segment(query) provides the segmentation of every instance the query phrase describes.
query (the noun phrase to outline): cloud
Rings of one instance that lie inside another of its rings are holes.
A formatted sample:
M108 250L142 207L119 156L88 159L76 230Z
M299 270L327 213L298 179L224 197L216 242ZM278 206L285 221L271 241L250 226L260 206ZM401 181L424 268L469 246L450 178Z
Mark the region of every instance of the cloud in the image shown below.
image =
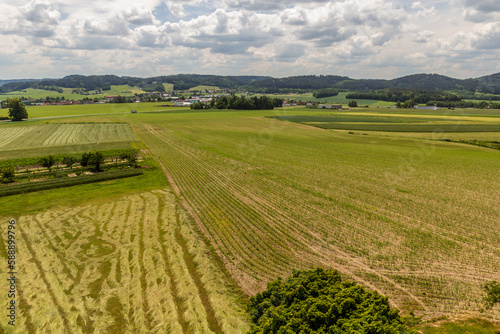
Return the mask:
M9 20L1 20L3 21L0 25L0 32L11 34L40 38L49 37L53 35L61 17L61 13L53 8L48 0L33 0L25 5L18 8L7 6L1 8L3 12L5 9L10 15Z
M417 43L426 43L434 36L434 32L428 30L424 30L417 33L413 41Z
M137 5L125 9L121 12L121 16L129 23L137 26L152 25L157 25L161 22L155 18L151 10L144 7L144 5Z

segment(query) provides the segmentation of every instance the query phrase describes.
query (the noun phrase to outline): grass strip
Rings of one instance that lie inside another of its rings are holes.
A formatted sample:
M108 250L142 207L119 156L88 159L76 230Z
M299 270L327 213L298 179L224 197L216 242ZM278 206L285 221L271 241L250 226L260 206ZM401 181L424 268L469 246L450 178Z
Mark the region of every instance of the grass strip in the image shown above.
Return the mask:
M54 179L43 181L11 185L0 188L0 197L45 190L59 188L104 181L135 176L144 174L141 169L127 169L125 170L111 171L90 175L78 176L78 177Z

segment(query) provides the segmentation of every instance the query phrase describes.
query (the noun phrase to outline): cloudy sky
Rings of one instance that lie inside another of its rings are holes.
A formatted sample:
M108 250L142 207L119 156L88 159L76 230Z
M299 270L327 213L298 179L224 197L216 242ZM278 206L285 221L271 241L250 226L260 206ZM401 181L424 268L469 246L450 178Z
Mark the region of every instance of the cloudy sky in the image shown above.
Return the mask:
M337 0L333 1L317 0L144 0L139 2L134 0L0 0L0 10L3 14L0 23L0 79L60 77L70 74L110 74L148 77L152 76L185 73L232 75L269 75L277 77L308 74L326 74L345 75L355 78L393 78L414 73L437 73L458 78L469 78L500 72L500 0L494 0Z

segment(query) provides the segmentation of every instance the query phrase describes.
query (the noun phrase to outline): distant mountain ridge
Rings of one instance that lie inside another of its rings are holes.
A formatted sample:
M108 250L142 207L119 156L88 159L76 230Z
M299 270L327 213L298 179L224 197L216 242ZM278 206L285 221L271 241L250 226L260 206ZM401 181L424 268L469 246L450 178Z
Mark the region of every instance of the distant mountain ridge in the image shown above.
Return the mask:
M186 90L199 85L217 86L223 89L243 89L249 91L265 93L274 93L286 90L314 90L324 88L333 88L354 91L364 91L386 89L433 90L446 91L459 91L471 93L477 92L491 94L500 94L500 73L477 78L465 79L457 79L437 74L415 74L389 80L381 79L353 79L346 76L326 75L313 75L293 76L282 78L274 78L270 76L231 76L188 74L169 75L145 78L125 76L107 75L70 75L60 79L52 79L0 80L0 93L23 90L29 88L41 88L52 87L75 88L87 90L99 89L111 85L126 85L150 88L157 84L166 83L173 84L175 90Z

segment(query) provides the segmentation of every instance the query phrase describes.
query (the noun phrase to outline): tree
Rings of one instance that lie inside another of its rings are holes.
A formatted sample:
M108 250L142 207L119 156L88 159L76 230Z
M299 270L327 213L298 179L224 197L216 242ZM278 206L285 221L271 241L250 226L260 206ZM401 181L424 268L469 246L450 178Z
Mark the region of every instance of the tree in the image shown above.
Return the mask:
M500 304L500 282L494 281L493 281L486 283L483 287L487 293L487 297L485 299L486 304L488 308L492 308L496 303Z
M337 271L318 268L313 270L294 271L291 277L284 281L280 278L269 283L266 290L250 299L249 308L252 324L250 333L254 334L259 333L330 333L334 334L347 333L380 333L395 334L412 333L403 322L397 309L391 308L387 298L374 291L369 291L353 282L343 281Z
M8 99L7 100L7 104L9 108L9 117L11 117L13 121L22 121L22 119L27 118L28 118L28 114L25 106L21 99L17 98L10 98Z
M86 152L84 153L83 153L81 158L80 161L80 165L83 167L87 167L89 164L89 160L92 153L90 152Z
M355 100L351 100L348 104L349 107L356 107L358 106L356 101Z
M48 155L50 156L42 157L39 160L40 165L47 168L50 172L52 167L56 162L56 160L52 155Z
M122 160L126 160L132 165L135 167L137 167L137 158L138 160L137 152L133 152L135 153L124 153L120 155L120 157Z
M15 175L15 172L14 167L7 167L2 170L1 171L2 176L1 181L4 183L12 182Z
M64 165L65 163L66 167L68 167L72 168L72 164L73 166L77 161L74 156L69 155L64 157L62 161Z
M100 166L104 161L104 157L102 153L98 151L90 154L90 156L88 160L88 165L93 166L96 171L100 171Z

